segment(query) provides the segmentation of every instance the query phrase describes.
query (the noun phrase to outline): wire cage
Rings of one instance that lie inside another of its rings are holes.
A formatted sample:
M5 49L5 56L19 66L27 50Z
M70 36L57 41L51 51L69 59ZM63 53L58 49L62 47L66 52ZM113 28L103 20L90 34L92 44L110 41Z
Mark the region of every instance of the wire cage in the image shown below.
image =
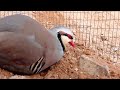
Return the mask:
M75 34L75 40L78 44L79 43L82 41L86 47L91 49L95 51L97 53L95 54L104 58L109 58L111 61L119 63L120 61L120 41L119 43L120 35L120 12L118 11L0 11L0 18L11 15L16 14L21 14L29 16L41 23L48 29L49 29L57 25L62 25L70 28Z

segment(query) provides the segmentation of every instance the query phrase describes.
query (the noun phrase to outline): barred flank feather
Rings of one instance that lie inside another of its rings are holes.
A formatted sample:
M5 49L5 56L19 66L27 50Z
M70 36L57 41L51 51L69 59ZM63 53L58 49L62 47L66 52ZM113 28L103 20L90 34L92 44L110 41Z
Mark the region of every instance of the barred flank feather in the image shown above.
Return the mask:
M44 57L41 57L38 61L34 63L30 66L30 70L34 73L36 73L40 72L41 69L44 65L45 64Z

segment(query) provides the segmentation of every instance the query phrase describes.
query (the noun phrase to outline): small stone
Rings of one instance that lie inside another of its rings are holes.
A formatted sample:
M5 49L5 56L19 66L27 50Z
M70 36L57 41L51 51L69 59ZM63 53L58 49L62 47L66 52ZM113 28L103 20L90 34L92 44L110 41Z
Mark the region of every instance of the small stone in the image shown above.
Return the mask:
M83 72L79 72L82 74L83 74Z
M91 53L89 49L87 49L82 52L87 55L91 55Z
M24 76L14 75L15 76L12 76L8 79L28 79Z
M82 55L80 58L80 64L79 62L80 66L80 70L81 70L91 75L100 76L109 76L109 68L110 67L101 65L98 63L94 61L96 60L91 60L93 59L85 55Z
M78 71L78 68L75 68L75 71Z

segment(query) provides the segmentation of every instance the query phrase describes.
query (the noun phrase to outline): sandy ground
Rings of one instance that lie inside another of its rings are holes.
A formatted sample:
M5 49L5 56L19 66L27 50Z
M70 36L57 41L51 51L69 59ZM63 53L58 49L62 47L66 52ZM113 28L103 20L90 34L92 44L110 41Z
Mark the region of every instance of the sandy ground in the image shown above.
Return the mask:
M118 62L120 57L119 38L119 27L120 29L119 18L120 12L105 12L99 11L101 12L92 11L94 12L84 11L78 11L74 12L72 11L68 12L64 11L59 12L55 11L50 12L44 11L45 12L41 11L37 12L38 11L29 12L21 11L23 12L17 11L12 12L10 11L8 12L0 11L0 15L1 19L2 17L14 14L22 14L27 15L33 18L44 25L47 29L49 29L57 25L63 25L69 27L75 34L76 42L77 44L75 49L70 48L66 51L64 56L62 60L54 65L52 66L48 69L40 73L41 74L27 76L21 75L16 75L5 70L0 69L0 78L3 79L9 79L7 78L14 79L61 79L72 79L91 78L120 78L120 75L119 64L115 63L112 62ZM98 77L92 76L84 72L79 70L79 59L82 54L86 54L90 56L91 57L96 58L97 62L107 65L110 69L110 77ZM85 46L89 47L89 49L88 50ZM99 55L99 59L98 57Z
M76 48L68 47L68 49L65 53L64 57L57 63L53 65L49 68L45 70L38 74L32 75L20 75L14 74L11 72L5 71L7 70L0 69L0 79L116 79L120 78L120 72L119 68L120 66L115 65L114 66L112 62L108 60L106 62L104 59L96 57L95 52L85 48L83 45L84 44L77 44L76 42ZM80 64L79 66L80 56L83 54L90 56L88 57L98 58L94 60L96 60L100 63L101 63L108 66L110 71L110 77L93 76L86 73L87 72L81 71L80 70Z

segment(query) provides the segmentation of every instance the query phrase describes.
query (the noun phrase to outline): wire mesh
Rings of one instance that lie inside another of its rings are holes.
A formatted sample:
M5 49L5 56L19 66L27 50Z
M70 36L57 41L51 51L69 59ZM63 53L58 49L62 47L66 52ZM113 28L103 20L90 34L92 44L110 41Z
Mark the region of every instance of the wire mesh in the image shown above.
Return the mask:
M0 11L0 18L11 15L16 14L21 14L29 16L41 23L48 29L49 29L57 25L62 25L70 28L75 34L76 35L75 40L77 43L84 42L84 45L88 48L92 49L93 50L97 53L98 56L101 56L105 58L108 58L114 62L120 63L120 37L120 20L119 15L120 17L120 12L118 11Z

